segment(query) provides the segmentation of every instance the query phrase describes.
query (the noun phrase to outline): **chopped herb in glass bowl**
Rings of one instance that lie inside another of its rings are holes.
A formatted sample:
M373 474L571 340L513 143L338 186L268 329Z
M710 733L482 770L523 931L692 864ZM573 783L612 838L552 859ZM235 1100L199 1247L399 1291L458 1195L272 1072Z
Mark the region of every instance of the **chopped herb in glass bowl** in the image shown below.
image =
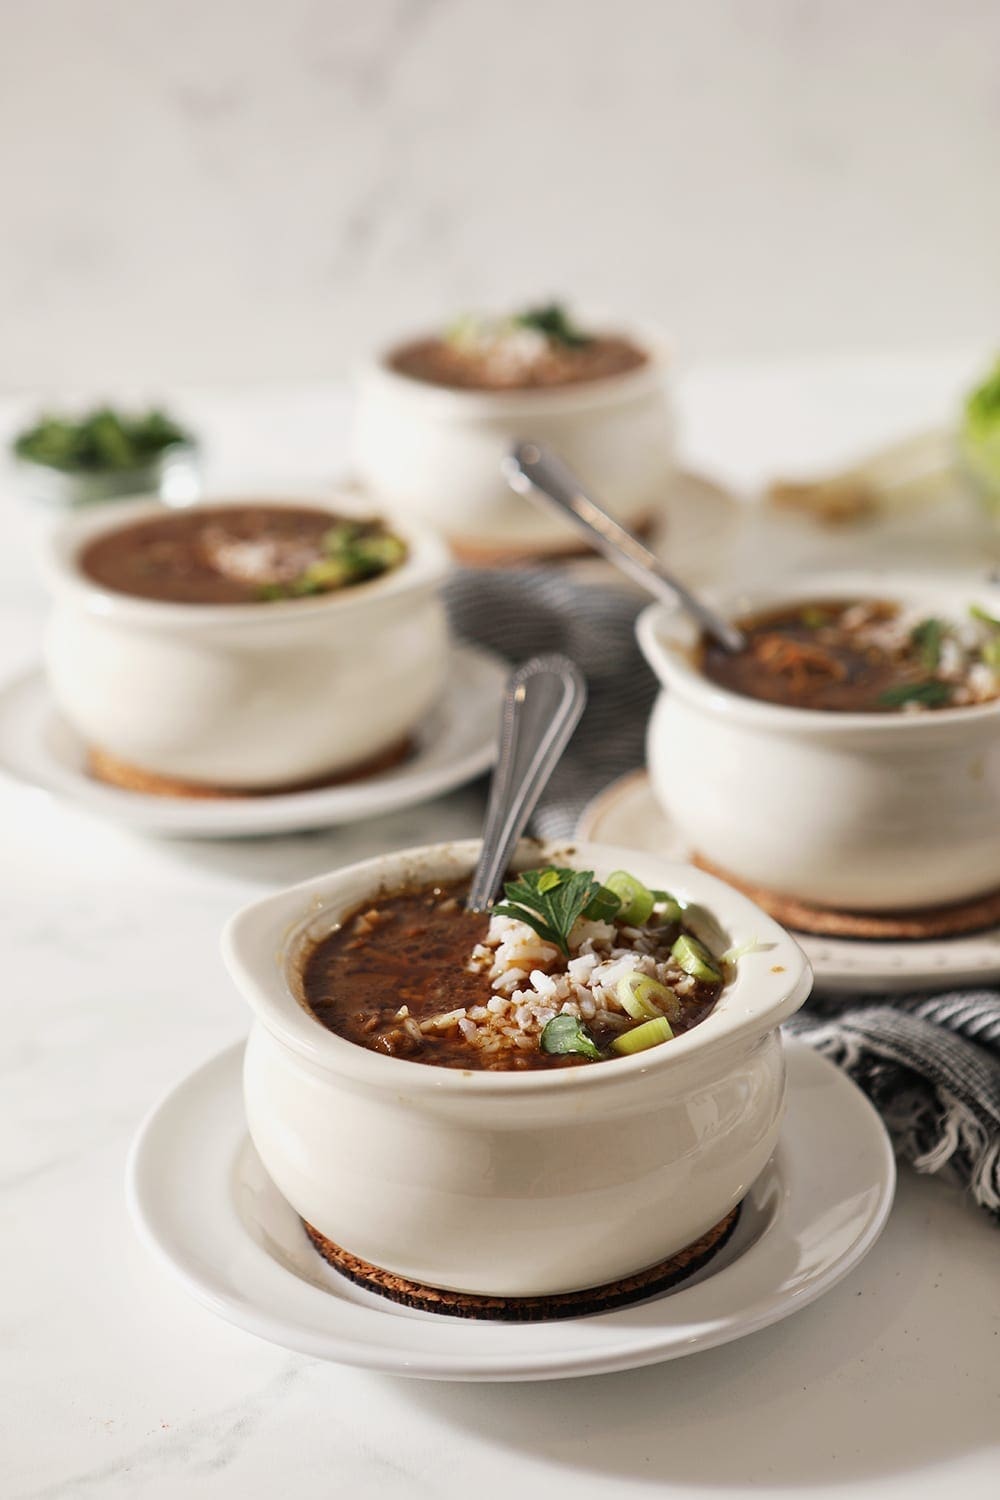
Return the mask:
M196 498L196 444L192 434L159 408L131 413L104 405L78 416L46 414L16 436L11 447L32 497L55 503L72 505L142 493L154 493L179 502Z

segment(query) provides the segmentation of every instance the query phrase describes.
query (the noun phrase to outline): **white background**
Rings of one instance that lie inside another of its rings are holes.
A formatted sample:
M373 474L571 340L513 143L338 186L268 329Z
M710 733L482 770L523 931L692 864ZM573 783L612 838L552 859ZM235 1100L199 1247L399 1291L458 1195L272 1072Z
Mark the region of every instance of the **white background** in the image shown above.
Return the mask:
M6 0L0 8L0 390L337 377L374 338L451 311L560 292L621 313L653 315L693 358L924 348L990 339L1000 324L1000 88L1000 8L983 0L571 0Z

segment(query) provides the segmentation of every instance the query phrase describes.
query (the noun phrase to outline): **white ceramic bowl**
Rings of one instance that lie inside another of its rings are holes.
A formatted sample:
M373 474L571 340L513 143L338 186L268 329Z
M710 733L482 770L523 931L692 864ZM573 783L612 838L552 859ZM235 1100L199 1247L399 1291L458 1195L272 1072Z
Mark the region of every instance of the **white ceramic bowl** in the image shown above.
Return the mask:
M270 1176L296 1211L333 1241L371 1262L426 1284L488 1295L539 1295L603 1283L650 1265L695 1240L740 1201L774 1149L782 1114L786 1078L778 1025L804 1002L812 977L798 945L747 899L698 870L606 846L521 846L519 866L562 860L605 876L619 866L700 906L695 926L724 945L757 937L768 949L745 956L714 1011L692 1031L657 1049L584 1068L512 1074L448 1069L371 1052L326 1030L301 1004L296 958L363 900L407 883L459 878L472 870L480 845L471 841L406 851L361 863L268 897L235 916L223 942L227 965L255 1015L245 1060L245 1098L250 1134Z
M82 549L95 535L161 511L157 502L143 501L94 508L60 525L46 541L45 572L55 601L45 640L49 683L60 711L87 742L146 772L226 788L278 787L349 771L403 741L430 708L442 687L447 664L447 626L438 589L449 565L441 542L424 527L387 522L406 542L410 553L400 568L349 590L309 599L242 605L192 605L152 601L103 590L84 575L77 562ZM351 506L310 496L255 497L258 503L323 504L339 514L350 513ZM211 500L206 505L255 503L253 499Z
M1000 702L915 715L834 713L774 705L731 693L702 676L692 657L697 633L680 611L653 605L638 619L638 642L665 689L650 722L647 750L650 775L658 800L693 849L738 879L832 907L878 911L957 902L1000 887ZM915 604L928 613L961 620L973 601L1000 612L1000 591L976 578L948 580L874 572L799 577L748 593L717 594L716 601L728 615L812 599L877 597Z
M644 366L610 378L545 389L490 391L445 388L396 372L389 363L391 349L373 360L360 375L354 433L354 465L358 480L367 492L400 512L430 522L450 537L486 547L553 547L574 539L566 524L508 488L499 465L515 439L531 439L552 445L623 522L633 524L663 509L675 467L672 412L667 389L667 361L659 340L641 331L631 337L650 357Z

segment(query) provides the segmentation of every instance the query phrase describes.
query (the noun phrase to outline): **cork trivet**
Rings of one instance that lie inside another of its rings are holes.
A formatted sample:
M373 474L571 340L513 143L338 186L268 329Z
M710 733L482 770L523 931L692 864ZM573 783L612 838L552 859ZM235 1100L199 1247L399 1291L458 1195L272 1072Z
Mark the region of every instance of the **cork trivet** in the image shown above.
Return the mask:
M124 790L145 795L192 799L229 800L284 795L336 786L360 780L387 770L401 763L413 752L413 740L408 736L381 754L330 777L326 777L277 786L236 789L186 781L156 774L127 763L96 747L87 747L87 762L89 774L97 780Z
M702 1269L726 1243L737 1225L742 1205L738 1204L728 1215L694 1243L674 1255L628 1277L597 1287L543 1297L496 1297L462 1293L430 1287L390 1273L345 1251L303 1220L304 1227L315 1248L331 1266L354 1283L389 1300L414 1309L456 1317L512 1322L540 1322L603 1312L659 1294Z
M474 536L457 534L448 537L449 546L456 561L465 567L525 567L544 562L568 561L594 555L594 549L567 529L566 540L540 541L534 544L513 540L509 543L477 540ZM660 517L652 510L629 520L628 529L635 535L646 539L652 534Z
M768 914L785 927L814 935L879 940L916 940L949 937L984 930L1000 923L1000 889L960 903L901 911L859 912L822 907L743 881L695 852L691 861L700 868L722 879L747 895Z

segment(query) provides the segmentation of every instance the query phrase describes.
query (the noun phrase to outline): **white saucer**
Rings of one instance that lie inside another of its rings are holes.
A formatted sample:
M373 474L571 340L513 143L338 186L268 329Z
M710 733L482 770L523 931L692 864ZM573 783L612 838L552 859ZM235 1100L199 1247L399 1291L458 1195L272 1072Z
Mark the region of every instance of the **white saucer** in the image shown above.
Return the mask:
M902 992L938 986L960 986L997 980L1000 975L1000 927L948 938L904 941L836 938L800 933L794 934L813 967L817 989L827 992ZM660 853L667 858L688 859L690 852L655 799L646 772L634 772L613 782L585 808L576 830L577 838Z
M242 1045L229 1049L188 1077L153 1110L134 1141L127 1168L127 1199L138 1234L154 1255L191 1295L227 1321L270 1341L312 1356L390 1373L426 1378L502 1381L577 1376L643 1366L719 1345L769 1325L815 1300L848 1273L872 1247L889 1213L895 1182L894 1156L880 1119L861 1092L836 1067L801 1043L788 1042L789 1109L777 1151L747 1197L736 1233L717 1259L681 1287L642 1303L596 1315L539 1324L504 1324L445 1317L404 1308L356 1287L324 1263L307 1239L300 1222L266 1175L246 1133L241 1090Z
M419 729L415 750L402 764L361 780L329 787L241 799L185 799L132 792L100 783L87 773L84 744L55 710L41 669L32 670L0 687L0 770L22 782L64 796L97 815L147 833L176 837L240 837L292 832L347 823L421 803L462 784L485 772L493 762L502 691L509 669L495 654L462 644L453 649L445 697Z

